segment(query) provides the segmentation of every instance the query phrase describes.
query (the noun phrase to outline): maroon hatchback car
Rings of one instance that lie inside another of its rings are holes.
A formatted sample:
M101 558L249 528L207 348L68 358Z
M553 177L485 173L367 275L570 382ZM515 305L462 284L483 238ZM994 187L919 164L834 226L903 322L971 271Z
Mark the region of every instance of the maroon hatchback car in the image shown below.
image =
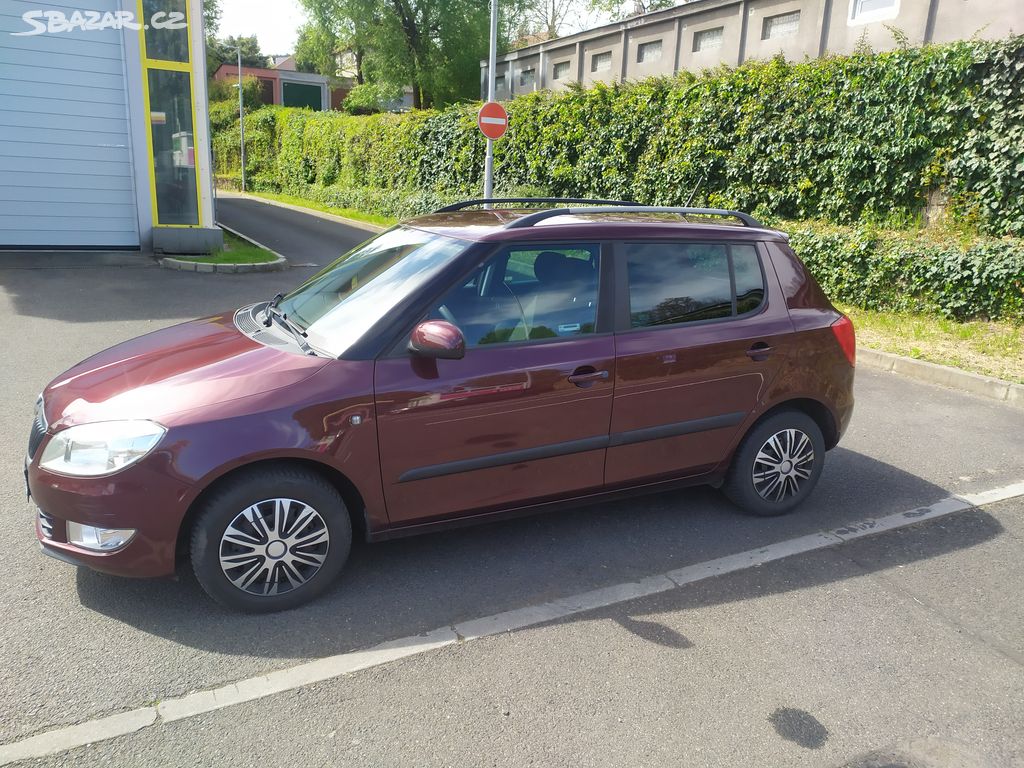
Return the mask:
M72 563L123 576L168 577L186 557L205 591L227 606L251 612L295 607L332 586L347 559L354 531L375 540L635 492L710 483L751 514L776 516L806 500L849 421L853 405L854 333L850 320L835 310L779 232L765 229L747 214L722 210L653 208L601 201L513 201L485 210L474 200L398 225L358 247L285 296L141 336L87 359L48 385L37 403L26 469L43 552Z

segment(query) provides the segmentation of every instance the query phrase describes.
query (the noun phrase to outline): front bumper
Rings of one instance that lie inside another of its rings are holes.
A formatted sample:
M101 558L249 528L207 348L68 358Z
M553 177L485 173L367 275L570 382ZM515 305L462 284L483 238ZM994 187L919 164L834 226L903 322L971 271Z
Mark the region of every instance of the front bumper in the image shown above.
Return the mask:
M146 578L172 576L175 571L178 533L186 511L189 486L163 472L148 457L137 464L111 476L92 478L69 477L48 472L31 463L27 468L28 489L38 508L35 524L37 537L44 552L60 560L118 576ZM80 547L68 541L67 521L107 528L134 528L138 532L123 548L114 551L100 552Z

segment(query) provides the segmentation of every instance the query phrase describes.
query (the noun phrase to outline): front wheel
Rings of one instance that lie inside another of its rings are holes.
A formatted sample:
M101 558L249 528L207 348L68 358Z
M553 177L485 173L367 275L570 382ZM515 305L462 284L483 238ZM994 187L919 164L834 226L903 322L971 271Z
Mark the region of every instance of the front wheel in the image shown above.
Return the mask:
M816 422L804 412L786 410L775 414L759 423L747 434L735 455L722 490L729 499L746 512L760 516L776 516L792 511L808 497L817 483L824 465L825 445L822 433Z
M265 613L298 607L318 596L335 582L348 557L352 538L351 523L345 504L336 489L317 474L297 468L281 467L240 474L229 479L206 499L191 534L191 565L201 586L216 601L232 609L254 613Z

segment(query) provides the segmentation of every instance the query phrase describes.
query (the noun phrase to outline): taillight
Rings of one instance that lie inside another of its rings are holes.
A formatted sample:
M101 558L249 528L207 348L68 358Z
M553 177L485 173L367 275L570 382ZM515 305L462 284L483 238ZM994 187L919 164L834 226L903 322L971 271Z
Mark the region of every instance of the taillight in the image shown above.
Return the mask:
M856 343L854 326L852 322L848 317L843 315L830 326L842 350L852 367L856 365Z

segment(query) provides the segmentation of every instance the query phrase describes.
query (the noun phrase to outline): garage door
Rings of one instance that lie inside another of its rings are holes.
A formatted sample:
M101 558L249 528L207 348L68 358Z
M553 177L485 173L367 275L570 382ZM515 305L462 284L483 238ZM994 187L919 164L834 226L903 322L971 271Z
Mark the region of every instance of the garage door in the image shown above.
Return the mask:
M28 11L57 11L70 15L76 7L99 11L118 10L118 0L89 0L77 6L21 0L0 1L0 248L18 247L139 246L139 233L129 141L122 33L116 30L56 32L27 36L11 35L33 29L22 17Z

